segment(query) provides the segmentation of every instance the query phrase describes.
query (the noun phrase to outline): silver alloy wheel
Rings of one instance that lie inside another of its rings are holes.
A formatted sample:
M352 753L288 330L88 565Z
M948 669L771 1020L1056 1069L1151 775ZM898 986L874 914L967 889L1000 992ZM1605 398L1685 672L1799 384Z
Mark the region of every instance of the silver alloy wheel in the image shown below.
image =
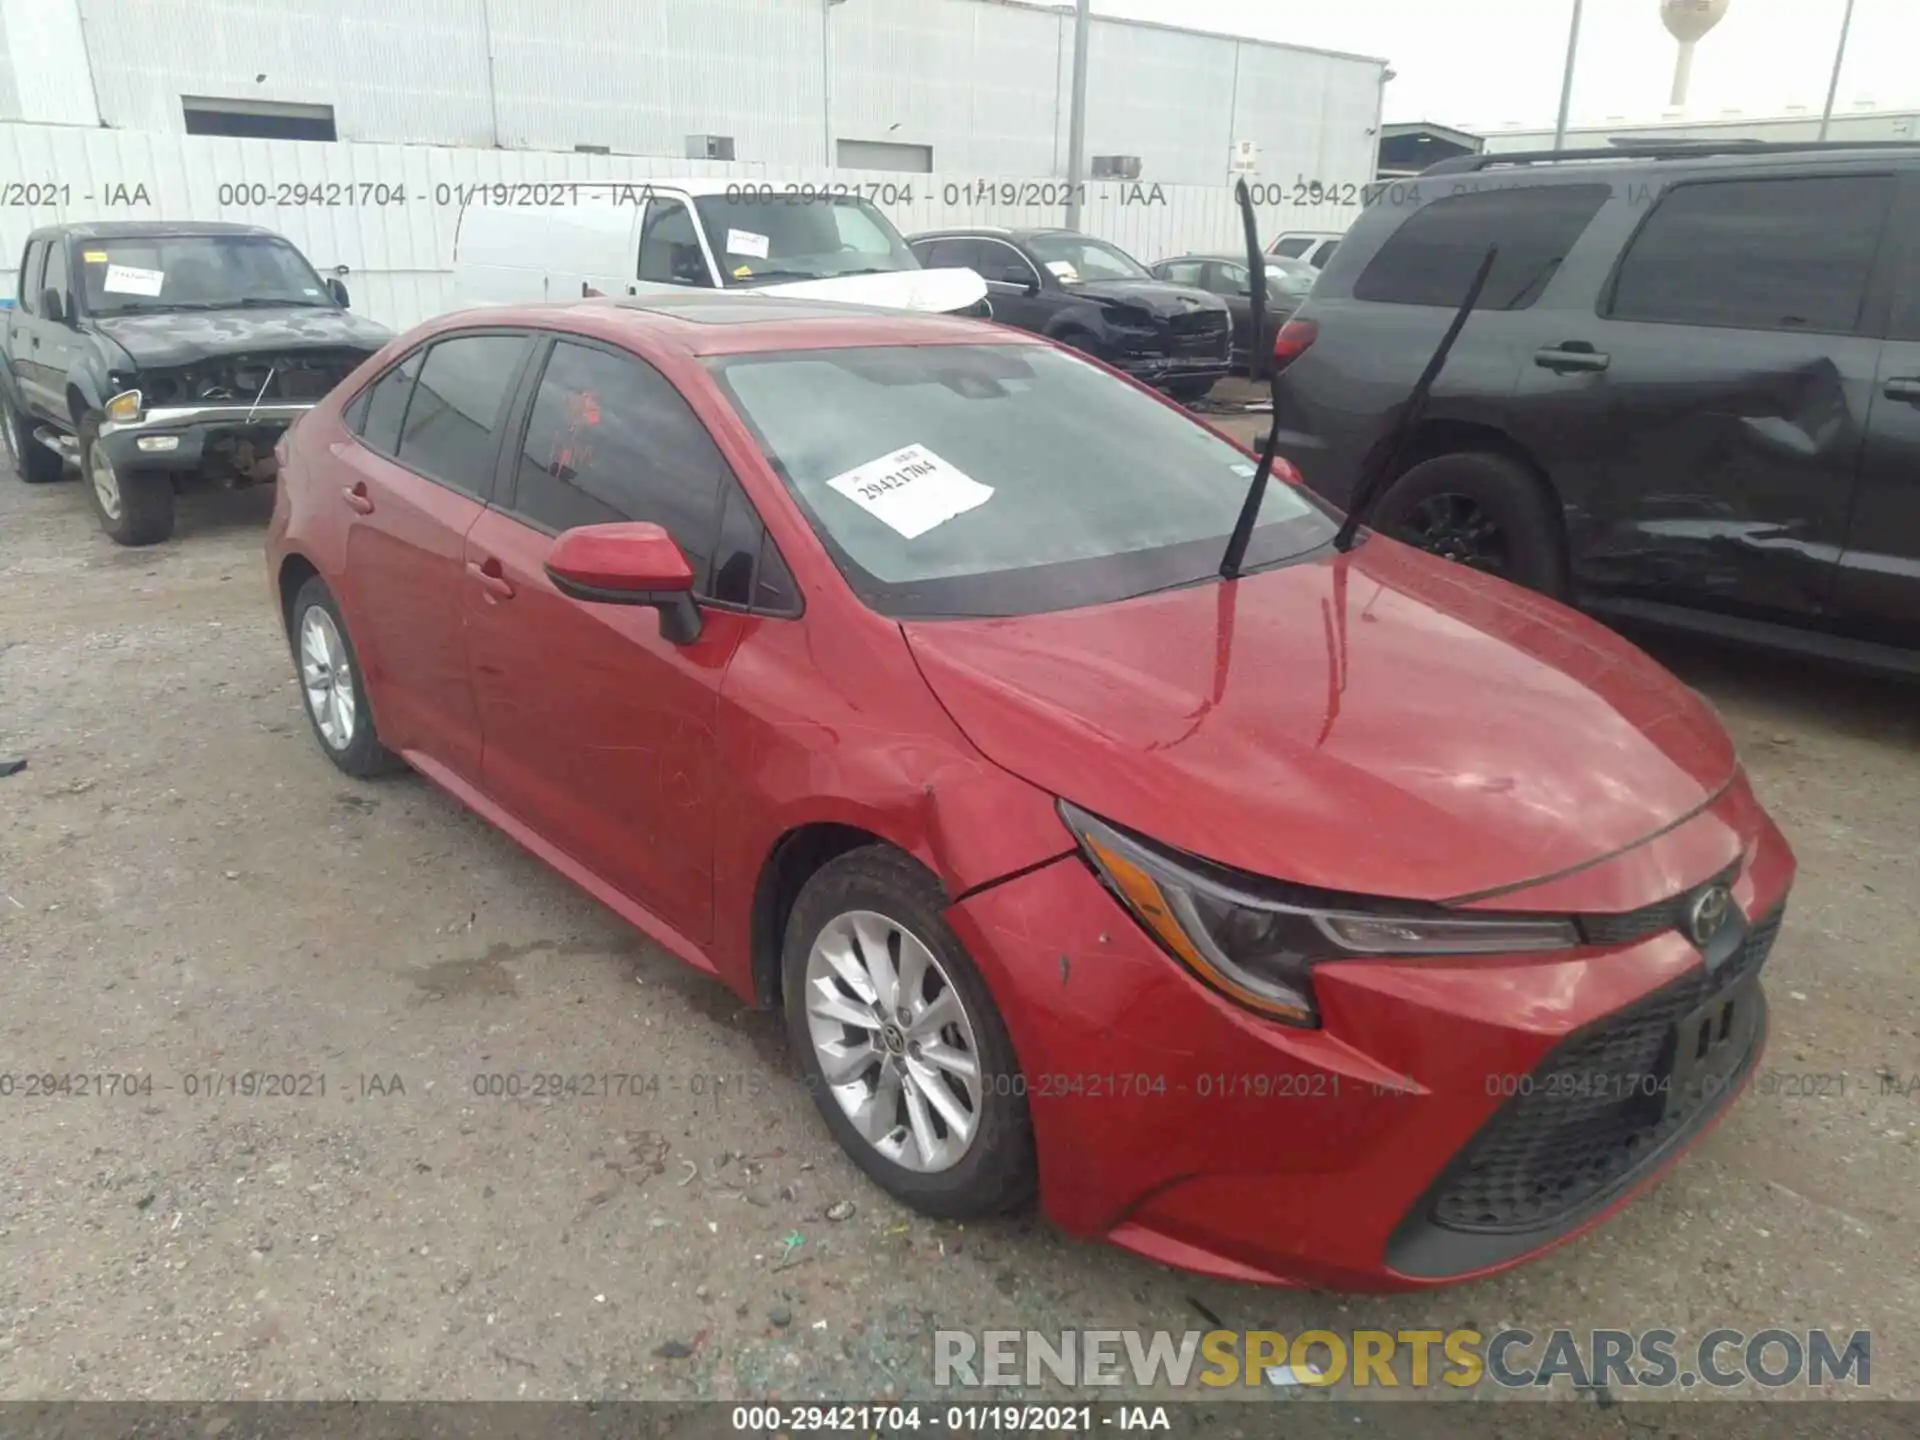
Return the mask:
M89 449L88 470L91 483L108 518L116 521L121 518L122 500L116 473L104 447L96 441Z
M300 625L300 663L302 683L311 714L324 742L333 750L344 751L353 743L357 714L356 693L351 665L341 636L331 615L320 605L307 608Z
M974 1026L962 997L928 945L891 918L872 911L848 911L829 921L815 938L806 967L806 1015L815 1053L832 1095L857 1131L882 1155L912 1172L933 1173L950 1169L965 1157L977 1136L982 1112L981 1067Z

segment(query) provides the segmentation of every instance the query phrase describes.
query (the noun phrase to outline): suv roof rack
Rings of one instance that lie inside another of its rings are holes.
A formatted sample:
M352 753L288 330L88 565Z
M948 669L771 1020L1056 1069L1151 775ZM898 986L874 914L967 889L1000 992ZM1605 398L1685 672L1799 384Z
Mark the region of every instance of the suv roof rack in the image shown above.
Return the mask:
M1479 172L1496 166L1629 159L1686 159L1724 155L1763 155L1813 153L1840 153L1860 151L1920 151L1920 141L1803 142L1772 142L1753 139L1707 140L1635 138L1603 148L1502 152L1465 155L1442 160L1422 171L1422 176Z

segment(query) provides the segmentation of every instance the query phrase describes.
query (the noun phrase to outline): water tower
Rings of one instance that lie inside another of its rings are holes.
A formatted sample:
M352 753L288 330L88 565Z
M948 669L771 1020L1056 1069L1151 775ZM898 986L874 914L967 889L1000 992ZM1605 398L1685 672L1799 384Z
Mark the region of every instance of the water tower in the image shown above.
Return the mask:
M1696 44L1720 22L1726 13L1731 0L1661 0L1660 9L1663 23L1679 43L1670 106L1676 108L1684 106L1688 89L1692 60Z

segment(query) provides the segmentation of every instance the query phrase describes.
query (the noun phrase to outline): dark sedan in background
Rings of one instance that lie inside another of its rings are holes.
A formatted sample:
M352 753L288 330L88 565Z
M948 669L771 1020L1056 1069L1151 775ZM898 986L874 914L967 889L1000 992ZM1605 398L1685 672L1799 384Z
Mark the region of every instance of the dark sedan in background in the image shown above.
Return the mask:
M1067 344L1183 401L1198 400L1231 371L1232 315L1225 300L1204 290L1159 281L1145 266L1112 244L1072 230L977 227L927 232L909 237L909 245L923 266L971 268L987 282L994 320Z
M1264 373L1264 359L1273 353L1273 344L1280 328L1310 293L1319 271L1305 262L1271 255L1265 257L1267 301L1263 335L1257 343L1253 334L1251 275L1244 255L1216 254L1192 254L1160 261L1150 271L1159 280L1206 291L1221 298L1229 308L1233 325L1232 366L1256 376Z

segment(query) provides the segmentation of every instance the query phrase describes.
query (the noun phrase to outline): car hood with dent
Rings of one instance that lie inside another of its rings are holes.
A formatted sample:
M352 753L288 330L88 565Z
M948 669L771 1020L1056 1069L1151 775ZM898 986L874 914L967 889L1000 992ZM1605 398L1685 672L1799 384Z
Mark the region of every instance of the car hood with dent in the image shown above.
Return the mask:
M1094 813L1176 848L1257 874L1333 890L1430 901L1462 899L1567 872L1643 841L1704 806L1734 778L1738 761L1728 736L1701 698L1639 651L1594 622L1525 591L1372 536L1345 557L1328 552L1229 584L1205 583L1109 605L1021 618L913 621L903 627L928 682L971 741L1003 768Z
M1228 312L1227 302L1209 292L1152 279L1077 280L1064 286L1068 294L1100 302L1105 308L1137 311L1157 321L1201 311Z
M295 307L196 311L164 311L148 314L96 317L88 324L126 351L138 367L174 367L223 356L317 350L360 349L371 355L392 337L385 327L347 311L328 307Z

